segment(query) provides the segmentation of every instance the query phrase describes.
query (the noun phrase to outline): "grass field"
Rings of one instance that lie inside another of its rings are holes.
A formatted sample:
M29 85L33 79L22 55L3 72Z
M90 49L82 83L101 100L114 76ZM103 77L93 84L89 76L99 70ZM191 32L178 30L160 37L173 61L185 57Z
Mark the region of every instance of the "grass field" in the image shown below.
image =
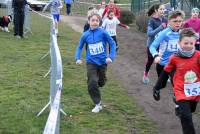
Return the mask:
M43 78L44 74L48 71L50 65L50 61L49 57L43 60L39 59L49 50L49 37L50 21L35 15L31 15L31 21L33 35L28 35L28 38L20 40L13 37L12 33L5 33L0 30L0 37L1 41L0 48L0 95L0 134L38 134L42 133L44 127L49 113L47 109L39 118L35 115L48 103L49 95L49 82L50 84L49 75L47 78ZM87 92L85 66L76 66L74 62L74 54L77 43L80 37L79 33L74 32L71 28L66 25L61 23L60 28L60 37L58 38L58 42L62 56L63 68L63 86L61 107L69 116L61 116L61 134L126 134L137 132L140 134L156 133L156 125L145 116L141 108L139 108L134 101L119 84L120 82L114 79L109 67L108 76L109 80L106 86L102 90L102 94L103 102L106 106L103 111L97 114L90 113L93 106L92 102Z

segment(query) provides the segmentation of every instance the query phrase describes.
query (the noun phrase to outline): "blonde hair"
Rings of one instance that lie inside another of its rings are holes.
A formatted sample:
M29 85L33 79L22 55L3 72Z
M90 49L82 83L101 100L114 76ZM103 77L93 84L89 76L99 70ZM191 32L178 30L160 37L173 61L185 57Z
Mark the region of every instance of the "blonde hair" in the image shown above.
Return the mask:
M98 17L99 21L101 20L101 16L99 14L97 9L93 9L89 11L91 12L88 13L88 19L89 21L91 17L96 16Z
M88 19L90 15L91 17L91 14L98 13L98 10L95 8L93 8L89 10L88 10L87 15Z

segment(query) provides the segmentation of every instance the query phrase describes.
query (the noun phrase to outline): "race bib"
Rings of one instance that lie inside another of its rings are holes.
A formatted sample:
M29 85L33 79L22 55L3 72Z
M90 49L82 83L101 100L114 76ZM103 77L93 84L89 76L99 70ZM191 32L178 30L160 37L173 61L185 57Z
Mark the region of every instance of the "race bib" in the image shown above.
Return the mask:
M195 82L197 83L188 84L184 84L184 92L187 98L188 97L195 96L199 96L200 94L200 82Z
M168 51L173 52L178 50L178 48L177 44L178 40L169 40L167 48Z
M88 45L89 49L90 55L97 55L103 53L104 53L104 48L102 42L101 42L94 44L90 44Z
M108 32L110 36L115 36L116 34L115 30L109 30Z

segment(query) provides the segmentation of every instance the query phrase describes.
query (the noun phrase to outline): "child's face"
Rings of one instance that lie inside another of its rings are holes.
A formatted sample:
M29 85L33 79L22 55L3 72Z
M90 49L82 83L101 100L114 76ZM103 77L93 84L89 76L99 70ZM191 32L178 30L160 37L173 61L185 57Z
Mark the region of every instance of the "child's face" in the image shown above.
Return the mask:
M109 2L109 6L112 7L114 4L114 0L110 0Z
M115 16L114 13L115 12L111 12L108 17L111 19Z
M102 2L101 5L102 8L105 8L106 4L105 2Z
M164 5L160 5L159 10L158 8L158 12L157 10L159 16L163 16L165 11L165 6Z
M97 29L95 28L99 27L100 20L99 19L96 15L94 15L90 18L89 22L91 30L92 29Z
M170 19L168 22L171 27L174 31L178 31L182 26L183 22L183 18L180 16L178 16L178 17Z
M198 18L199 14L199 12L195 11L193 11L192 14L192 18Z
M189 51L193 49L195 45L196 40L195 37L184 37L180 40L182 41L179 41L179 44L183 51Z

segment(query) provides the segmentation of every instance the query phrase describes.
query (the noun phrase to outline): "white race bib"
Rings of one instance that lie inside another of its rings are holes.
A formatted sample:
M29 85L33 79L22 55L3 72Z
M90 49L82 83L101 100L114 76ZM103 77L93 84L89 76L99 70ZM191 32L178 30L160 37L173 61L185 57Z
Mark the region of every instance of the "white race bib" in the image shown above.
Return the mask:
M200 82L195 82L197 83L188 84L184 84L184 92L187 98L188 97L195 96L199 96L200 94Z
M116 31L111 29L108 31L108 32L110 36L116 36Z
M97 55L103 53L104 53L104 48L102 42L98 42L100 43L92 44L88 44L90 55Z
M177 51L178 49L178 48L177 44L178 40L169 40L167 47L167 50L171 52Z

